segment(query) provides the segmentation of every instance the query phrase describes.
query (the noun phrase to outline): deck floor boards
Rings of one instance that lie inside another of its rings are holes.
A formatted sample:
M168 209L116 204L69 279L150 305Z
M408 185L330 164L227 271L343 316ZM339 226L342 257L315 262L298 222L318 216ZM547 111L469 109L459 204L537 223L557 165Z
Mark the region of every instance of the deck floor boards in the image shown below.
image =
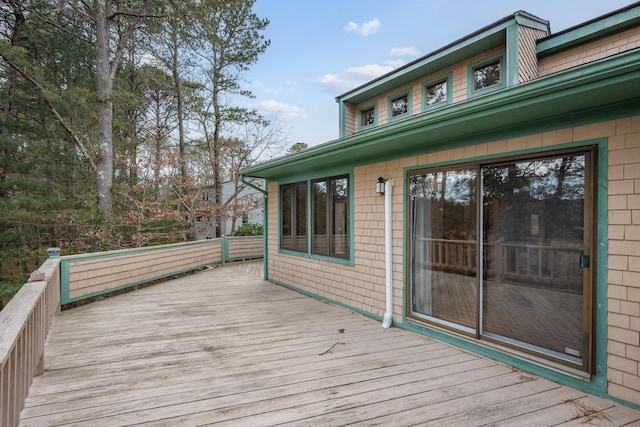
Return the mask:
M63 312L55 321L46 344L46 373L34 379L21 419L21 426L235 426L327 426L360 425L411 426L416 425L453 426L640 425L640 411L537 377L437 341L398 328L382 329L380 322L261 280L259 263L246 263L204 271Z

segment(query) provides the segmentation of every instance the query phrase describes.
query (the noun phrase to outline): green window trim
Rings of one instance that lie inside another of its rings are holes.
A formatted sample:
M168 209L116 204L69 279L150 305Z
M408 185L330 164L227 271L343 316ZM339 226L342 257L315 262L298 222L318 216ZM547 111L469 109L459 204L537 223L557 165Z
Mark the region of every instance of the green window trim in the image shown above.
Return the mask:
M376 127L378 124L378 108L377 103L368 104L362 107L358 108L357 117L357 130L360 131ZM371 110L373 110L373 118L372 123L363 123L363 118L365 114Z
M308 250L308 222L307 218L308 206L308 183L305 181L281 185L279 191L280 208L279 237L279 245L280 249L306 253Z
M448 73L437 78L431 79L422 84L422 111L428 111L436 109L451 104L452 100L452 73ZM427 106L428 94L428 89L433 86L437 85L445 82L446 86L446 92L444 100L435 103Z
M395 93L387 98L387 114L388 122L399 120L412 116L412 89L410 88L405 90ZM402 111L394 115L394 102L405 99L406 97L406 104L404 106Z
M278 232L278 251L283 253L352 265L353 255L353 192L350 188L353 180L352 173L343 173L338 175L330 174L322 178L311 178L301 181L283 183L279 185ZM317 186L324 184L324 197L318 197Z
M468 98L470 98L495 91L506 87L506 79L507 75L505 53L500 53L469 64L468 69L468 81L467 90ZM484 87L476 88L475 72L478 70L495 64L497 64L499 68L499 78L497 82Z

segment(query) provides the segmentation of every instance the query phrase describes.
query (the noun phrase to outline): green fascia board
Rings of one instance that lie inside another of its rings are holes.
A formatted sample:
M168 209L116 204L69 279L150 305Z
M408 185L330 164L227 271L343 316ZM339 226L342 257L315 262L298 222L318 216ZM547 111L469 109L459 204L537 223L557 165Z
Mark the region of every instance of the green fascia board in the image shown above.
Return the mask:
M525 11L519 11L514 14L514 20L518 25L532 28L546 32L547 35L551 34L550 25L549 20L544 20L529 13Z
M601 38L637 25L640 21L640 3L636 3L631 5L590 21L584 23L578 26L570 28L561 32L547 37L538 41L536 50L539 57L545 57L566 50L595 39Z
M357 104L414 81L472 57L483 53L507 43L507 29L516 30L518 25L526 26L542 30L549 34L549 22L524 11L519 11L424 56L365 84L336 97L336 102L341 103L346 102Z
M411 118L382 126L313 147L305 151L246 168L241 171L242 175L271 179L305 173L331 165L357 165L424 152L436 148L472 140L489 142L493 138L512 132L523 134L528 129L543 127L554 121L556 125L564 119L563 126L591 123L602 117L621 117L640 113L640 49L624 53L470 99L416 115Z
M490 35L474 38L465 42L465 44L445 52L440 52L419 61L410 63L403 67L395 70L364 86L336 98L336 102L345 102L357 104L373 98L407 84L461 62L467 59L505 44L506 38L504 28L499 28L499 30Z

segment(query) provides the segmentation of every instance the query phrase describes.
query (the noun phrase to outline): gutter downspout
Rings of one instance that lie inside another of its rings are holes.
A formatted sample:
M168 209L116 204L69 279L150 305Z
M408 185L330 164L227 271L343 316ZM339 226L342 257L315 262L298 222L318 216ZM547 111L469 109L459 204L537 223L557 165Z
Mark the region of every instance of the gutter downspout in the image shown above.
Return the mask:
M263 248L264 246L263 255L263 278L266 282L268 279L268 267L267 234L267 215L268 199L268 195L267 191L261 188L246 180L244 175L240 174L240 181L244 184L251 188L256 190L263 194L264 199L263 210ZM266 186L266 179L265 184Z
M392 249L392 192L393 180L390 179L385 182L385 257L386 271L385 275L386 287L386 312L383 319L382 328L388 328L391 326L393 319L393 288L392 265L392 260L393 256Z

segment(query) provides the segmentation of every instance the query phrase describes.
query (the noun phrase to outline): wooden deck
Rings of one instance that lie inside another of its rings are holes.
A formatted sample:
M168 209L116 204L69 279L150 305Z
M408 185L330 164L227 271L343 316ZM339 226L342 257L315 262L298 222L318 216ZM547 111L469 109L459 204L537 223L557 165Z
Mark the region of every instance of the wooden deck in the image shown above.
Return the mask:
M56 320L46 346L46 373L35 379L22 414L20 426L195 426L212 425L235 426L330 426L334 425L535 426L567 425L640 426L640 412L534 376L398 328L383 329L380 322L261 280L257 264L246 264L213 269L63 312Z

